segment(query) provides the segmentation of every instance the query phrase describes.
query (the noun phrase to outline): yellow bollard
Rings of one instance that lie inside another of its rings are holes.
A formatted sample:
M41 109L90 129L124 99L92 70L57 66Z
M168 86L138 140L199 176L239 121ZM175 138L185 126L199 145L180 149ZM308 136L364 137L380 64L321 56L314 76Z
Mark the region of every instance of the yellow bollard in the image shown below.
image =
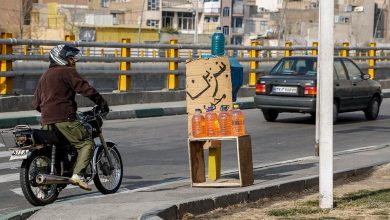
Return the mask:
M118 79L118 90L121 91L126 91L130 90L131 86L131 76L127 75L120 75ZM120 71L126 71L130 70L131 66L131 64L132 63L123 61L121 62L120 63ZM121 57L129 57L131 56L131 52L130 48L121 48ZM122 43L129 43L132 41L128 38L123 38L122 41Z
M157 56L157 51L155 50L153 50L153 58L156 58Z
M44 55L44 48L42 47L40 47L40 54L41 56Z
M168 90L173 90L178 88L178 76L175 74L171 73L169 74L168 75L167 82L167 86ZM169 56L170 54L170 58L177 58L178 56L178 49L171 48L170 51ZM177 70L178 68L178 63L176 62L169 62L169 70L172 71ZM172 45L176 45L178 41L177 39L172 39L174 40L170 40L170 44Z
M89 57L90 55L90 48L87 48L86 51L86 56Z
M115 49L114 52L114 57L118 57L119 51L118 53L118 49Z
M27 56L25 55L27 55L27 51L28 49L27 45L24 45L23 48L23 55Z
M0 95L12 94L12 89L13 81L11 77L1 77L0 75ZM10 60L0 60L0 71L3 72L11 71L12 69L12 61ZM4 44L0 46L1 52L0 50L1 55L5 55L12 54L13 50L12 45L8 45ZM3 33L5 32L1 33L1 39L13 38L12 37L12 33Z
M241 51L239 51L238 55L240 56L238 57L243 57L243 52Z
M70 35L65 35L65 41L75 41L75 35L74 35L68 34Z
M234 54L234 51L233 50L229 50L229 55L231 58Z
M266 56L268 60L267 59L267 63L271 62L269 60L270 56L271 58L271 53L268 49L266 52Z
M343 42L345 43L342 43L343 48L344 48L346 49L342 49L341 52L341 56L344 57L348 57L349 55L349 49L348 51L349 43L347 42Z
M192 51L190 49L188 52L188 58L191 58L192 56Z
M256 72L255 72L258 67L259 63L258 61L250 61L250 69L254 71L252 72L250 72L249 75L249 85L250 87L254 87L256 84L257 76ZM253 58L258 58L259 56L259 50L257 49L254 49L250 50L250 57ZM251 44L252 47L256 47L258 46L258 42L256 41L252 41Z
M201 58L202 56L202 51L198 51L198 57Z
M145 56L145 52L146 51L142 50L140 52L140 57L144 57Z
M285 44L286 50L285 48L284 56L287 57L292 56L292 50L288 49L292 46L292 42L286 42Z
M313 41L312 46L316 48L312 50L312 55L314 56L318 56L318 42L314 42Z
M101 50L101 56L104 57L105 56L105 52L103 47Z
M369 74L371 79L374 79L375 77L375 68L374 70L375 63L376 63L374 58L376 53L375 49L374 49L376 47L376 43L372 42L371 44L370 42L370 47L373 48L369 50L369 55L371 58L368 62L369 66L368 73Z

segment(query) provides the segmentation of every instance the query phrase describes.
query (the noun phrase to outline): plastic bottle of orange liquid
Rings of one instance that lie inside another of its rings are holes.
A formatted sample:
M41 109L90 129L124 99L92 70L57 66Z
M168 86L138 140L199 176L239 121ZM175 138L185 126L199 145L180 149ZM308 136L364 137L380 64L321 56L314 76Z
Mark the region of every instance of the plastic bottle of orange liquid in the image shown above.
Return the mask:
M218 121L219 119L220 130L221 136L231 136L232 134L232 115L230 111L228 111L229 109L229 105L223 105L222 107L221 105L221 110L219 114Z
M218 119L218 115L214 112L212 107L208 107L206 114L205 112L206 130L206 135L209 137L216 137L220 136L220 129Z
M234 104L233 106L232 117L232 135L237 136L241 136L245 134L245 125L244 112L239 109L239 105L238 104Z
M196 138L205 137L206 135L206 125L204 116L201 114L201 110L199 109L195 109L195 112L192 118L192 136Z

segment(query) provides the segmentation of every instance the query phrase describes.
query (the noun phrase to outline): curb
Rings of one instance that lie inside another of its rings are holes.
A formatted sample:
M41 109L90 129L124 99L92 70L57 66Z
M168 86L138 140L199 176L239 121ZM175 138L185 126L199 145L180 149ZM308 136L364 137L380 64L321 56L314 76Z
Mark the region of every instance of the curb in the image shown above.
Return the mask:
M299 193L311 188L319 186L319 175L315 175L309 177L299 178L291 181L281 182L279 184L256 188L249 186L249 189L245 189L233 190L233 193L218 194L207 197L196 198L176 204L152 209L144 213L137 218L140 220L159 220L157 219L172 220L181 219L187 213L197 215L206 213L218 208L225 208L229 206L243 203L259 201L260 199L273 197L291 193ZM339 171L334 173L334 180L351 177L370 172L375 168L381 165L387 164L389 162L384 162L371 165L371 166Z
M157 117L163 116L176 115L187 114L186 107L168 107L160 108L138 109L134 110L116 111L111 111L106 117L107 120L126 119L134 118ZM8 128L13 127L19 124L36 125L40 125L40 116L25 116L27 117L7 118L0 119L0 128ZM255 108L254 102L237 102L240 106L241 109L248 109Z
M3 216L0 216L0 220L23 220L27 219L31 216L36 212L42 208L40 207L36 207L28 209L18 211L11 213L8 214Z

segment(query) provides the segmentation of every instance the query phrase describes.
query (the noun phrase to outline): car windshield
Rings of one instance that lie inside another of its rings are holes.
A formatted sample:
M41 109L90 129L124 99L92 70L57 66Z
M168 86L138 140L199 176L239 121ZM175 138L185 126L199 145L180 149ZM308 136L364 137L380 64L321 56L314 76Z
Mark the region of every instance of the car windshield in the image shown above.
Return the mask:
M298 57L292 57L288 58L284 58L279 61L272 70L271 69L270 75L300 75L315 76L317 71L317 60L316 58L304 57L296 58Z

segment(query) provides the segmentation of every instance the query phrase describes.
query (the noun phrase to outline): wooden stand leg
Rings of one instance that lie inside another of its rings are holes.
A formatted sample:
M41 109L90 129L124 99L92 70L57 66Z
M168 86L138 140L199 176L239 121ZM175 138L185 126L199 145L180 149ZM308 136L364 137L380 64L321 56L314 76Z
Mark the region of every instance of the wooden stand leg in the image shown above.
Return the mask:
M245 135L238 138L237 148L238 158L239 175L240 175L241 186L245 186L252 185L254 181L253 176L253 167L252 156L251 139L249 135Z
M216 180L220 178L221 174L221 147L219 146L215 147L213 147L209 148L208 165L208 179L216 181L214 180Z
M192 183L201 183L206 181L205 174L205 167L203 149L204 141L189 141L188 143L188 147L190 166L190 171L191 175Z

